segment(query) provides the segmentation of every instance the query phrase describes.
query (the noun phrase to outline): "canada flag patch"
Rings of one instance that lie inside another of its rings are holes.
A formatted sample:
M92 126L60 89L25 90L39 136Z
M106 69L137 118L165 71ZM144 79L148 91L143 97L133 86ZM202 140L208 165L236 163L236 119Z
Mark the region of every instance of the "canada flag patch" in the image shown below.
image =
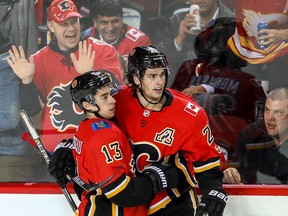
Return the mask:
M190 113L191 115L196 116L198 112L199 112L201 108L200 107L196 105L191 103L192 102L188 102L185 108L184 107L184 111Z

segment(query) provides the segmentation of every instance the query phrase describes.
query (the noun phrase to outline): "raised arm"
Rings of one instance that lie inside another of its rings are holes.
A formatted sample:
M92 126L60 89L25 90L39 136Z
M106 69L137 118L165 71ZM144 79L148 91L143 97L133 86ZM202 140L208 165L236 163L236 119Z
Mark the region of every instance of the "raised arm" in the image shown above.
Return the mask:
M12 47L12 51L11 49L8 51L10 56L10 59L8 56L6 59L8 63L16 75L21 79L23 84L28 84L32 82L34 73L35 71L35 66L33 56L30 56L29 61L26 59L23 47L21 46L19 46L19 51L15 45L13 45Z
M82 74L93 69L94 67L94 62L96 54L96 53L93 49L92 51L92 46L91 44L87 45L87 41L86 40L82 42L81 40L79 43L79 56L78 60L73 52L70 56L72 60L77 72L80 74Z

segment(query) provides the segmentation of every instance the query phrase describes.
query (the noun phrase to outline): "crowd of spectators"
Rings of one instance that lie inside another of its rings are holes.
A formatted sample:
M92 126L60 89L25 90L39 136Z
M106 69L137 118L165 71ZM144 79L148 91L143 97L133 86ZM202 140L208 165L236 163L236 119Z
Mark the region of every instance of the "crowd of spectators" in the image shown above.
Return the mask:
M1 97L1 105L0 116L11 113L16 114L24 107L35 120L44 143L49 151L53 151L55 146L70 133L74 133L75 129L82 118L84 114L64 98L69 96L67 88L74 77L92 69L106 69L113 72L110 77L119 84L123 84L127 69L127 57L135 46L154 45L165 53L173 71L167 82L167 87L181 91L191 97L204 108L208 116L215 141L223 151L223 170L230 167L239 170L244 183L287 183L286 177L288 173L284 166L273 169L275 173L279 168L279 174L270 172L270 164L263 168L264 162L277 157L282 163L286 163L287 156L285 152L287 141L285 134L288 127L288 112L287 101L288 75L285 70L287 68L288 32L288 1L270 0L260 1L236 0L232 1L210 0L197 1L169 0L148 1L142 0L121 0L115 5L112 0L99 0L75 1L78 11L75 19L69 23L61 24L62 17L57 17L57 7L47 11L50 0L26 1L20 0L16 1L4 0L0 5L1 83L6 83L5 93L8 98ZM3 176L0 181L49 181L49 176L43 170L45 166L40 158L32 162L27 159L34 155L39 156L35 150L31 150L21 138L20 131L25 131L17 114L6 128L1 126L0 160L2 165L6 163ZM189 29L196 24L195 17L189 13L189 6L196 3L200 8L201 34ZM256 174L247 168L247 160L252 157L249 163L256 163L252 167L261 171L266 175L276 177L278 181L257 181ZM27 173L31 176L16 177L23 168L14 171L15 177L8 171L19 162L31 169ZM257 145L248 140L244 137L247 133L253 138L254 132L250 130L254 124L257 136L264 135ZM37 89L39 95L36 99L27 98L27 92ZM236 170L224 172L227 184L240 182L227 180ZM259 31L257 25L262 22L267 23L270 28ZM275 136L269 134L269 129L273 128L281 142L275 142ZM96 56L94 65L87 65L88 59ZM62 31L66 26L71 26L71 32ZM272 96L278 92L284 94L281 98ZM11 58L6 59L8 49ZM261 152L250 150L261 148ZM92 48L92 56L87 55ZM9 101L16 103L9 106ZM244 157L243 152L249 155ZM12 91L7 90L13 86ZM3 124L5 119L0 119ZM74 119L70 121L72 114Z

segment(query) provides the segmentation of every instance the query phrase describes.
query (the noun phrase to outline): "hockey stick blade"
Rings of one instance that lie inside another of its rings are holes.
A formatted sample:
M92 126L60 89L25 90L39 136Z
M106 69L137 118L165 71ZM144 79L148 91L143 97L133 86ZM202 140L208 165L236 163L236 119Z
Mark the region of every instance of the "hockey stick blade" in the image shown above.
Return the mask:
M25 110L21 110L20 113L20 115L29 132L41 154L44 158L47 164L48 165L50 161L49 155L48 155L46 150L43 145L37 132L31 119L28 115ZM77 207L74 201L69 192L66 188L62 189L61 187L61 189L67 201L75 214L76 214L77 208ZM25 138L23 135L22 138Z

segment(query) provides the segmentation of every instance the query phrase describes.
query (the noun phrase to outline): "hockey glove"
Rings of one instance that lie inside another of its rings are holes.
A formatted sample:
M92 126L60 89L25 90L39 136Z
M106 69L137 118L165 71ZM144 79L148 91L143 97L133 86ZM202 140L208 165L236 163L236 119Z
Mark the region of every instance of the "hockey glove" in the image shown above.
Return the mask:
M155 194L162 191L167 188L167 189L171 189L177 187L179 182L177 169L175 166L159 163L154 163L144 168L142 173L143 175L148 177L152 183L153 187L153 190Z
M204 213L208 213L209 216L222 216L228 197L224 189L222 188L216 188L218 189L213 189L208 192L210 193L204 194L202 196L201 201L198 205L197 207L195 216L202 216L206 214Z
M50 162L48 168L50 175L52 175L56 180L56 181L62 189L65 188L69 180L67 179L66 174L70 175L68 174L74 175L75 173L75 164L72 152L72 144L73 140L71 139L67 140L65 139L61 141L61 142L55 149L54 155L50 158Z

